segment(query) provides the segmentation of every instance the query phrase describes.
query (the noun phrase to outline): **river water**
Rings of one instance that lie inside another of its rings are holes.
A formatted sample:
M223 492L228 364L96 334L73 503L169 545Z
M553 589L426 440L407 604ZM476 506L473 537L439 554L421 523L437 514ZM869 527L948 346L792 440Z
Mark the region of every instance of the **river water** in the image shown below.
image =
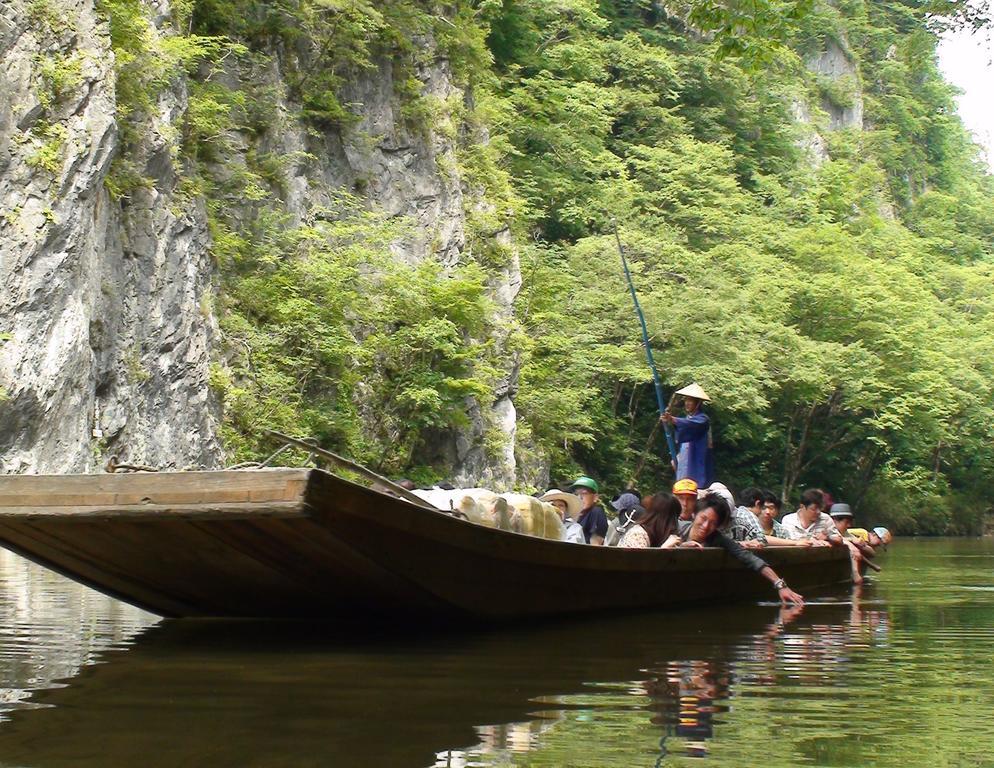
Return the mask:
M327 625L163 621L74 584L8 553L0 553L0 768L149 766L396 768L442 766L624 767L643 766L994 766L994 542L969 540L900 541L882 558L883 572L863 588L842 587L817 596L800 612L768 603L578 621L498 632L337 638Z

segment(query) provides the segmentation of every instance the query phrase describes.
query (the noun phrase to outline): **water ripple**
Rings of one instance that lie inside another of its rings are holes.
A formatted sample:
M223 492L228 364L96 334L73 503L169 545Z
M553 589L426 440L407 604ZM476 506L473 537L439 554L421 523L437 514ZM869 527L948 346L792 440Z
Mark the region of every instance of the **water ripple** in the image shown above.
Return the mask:
M716 768L812 766L902 768L993 765L994 723L986 715L994 698L994 597L994 543L915 541L894 546L882 561L884 572L864 589L842 589L801 609L755 604L475 633L444 635L415 640L400 636L353 644L329 640L328 627L162 622L6 554L0 560L0 766L95 768L197 766L216 768L335 768L424 767L620 768L700 765L703 758Z

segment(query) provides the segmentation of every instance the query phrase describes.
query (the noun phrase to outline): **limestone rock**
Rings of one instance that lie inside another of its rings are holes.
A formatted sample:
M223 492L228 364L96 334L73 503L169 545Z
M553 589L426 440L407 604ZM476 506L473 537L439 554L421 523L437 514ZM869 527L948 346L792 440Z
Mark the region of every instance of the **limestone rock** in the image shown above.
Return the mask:
M218 274L211 259L205 200L179 190L184 171L177 146L188 101L186 77L180 70L144 116L119 116L114 61L106 23L99 18L94 0L6 0L0 10L0 250L0 472L98 472L112 454L124 462L176 468L222 466L224 457L218 436L221 413L209 386L211 364L219 362L223 350L213 311ZM347 128L316 130L298 119L281 62L290 52L278 50L249 64L260 71L220 73L234 80L248 76L278 95L263 136L232 135L231 170L246 164L248 151L271 153L288 161L283 209L299 222L307 212L328 204L336 189L361 195L373 209L415 221L414 235L392 247L397 258L412 264L432 255L451 267L467 254L466 208L488 205L476 190L467 190L457 172L455 131L411 129L402 113L392 63L387 56L349 79L339 95L358 118ZM468 403L470 427L434 436L424 452L443 462L462 484L509 488L514 482L516 360L510 359L490 401ZM415 74L426 100L441 110L466 100L443 56L420 56ZM521 276L514 257L491 284L501 326L510 326ZM145 181L114 197L107 190L114 159L125 158ZM172 9L168 0L143 0L154 35L168 35ZM248 222L257 213L249 201L232 215Z
M50 0L29 4L14 0L0 8L0 89L12 108L0 110L0 334L0 460L4 472L84 472L97 470L110 454L151 465L215 466L221 458L207 382L214 319L203 308L214 278L206 255L208 239L201 206L180 204L175 198L176 173L165 136L185 105L182 87L163 95L156 116L132 151L152 183L128 199L112 200L104 184L115 154L122 151L116 108L114 58L92 0ZM71 76L57 93L45 79L44 67L63 67Z

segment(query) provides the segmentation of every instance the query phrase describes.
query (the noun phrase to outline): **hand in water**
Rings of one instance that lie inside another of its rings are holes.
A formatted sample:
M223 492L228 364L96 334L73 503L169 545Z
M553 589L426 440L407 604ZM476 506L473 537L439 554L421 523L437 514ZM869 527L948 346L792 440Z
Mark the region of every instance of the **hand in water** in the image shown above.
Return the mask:
M779 590L779 594L781 601L784 605L791 604L802 606L804 605L804 601L803 597L786 586Z
M800 616L803 612L803 604L789 603L784 603L780 610L779 618L781 626L785 626Z

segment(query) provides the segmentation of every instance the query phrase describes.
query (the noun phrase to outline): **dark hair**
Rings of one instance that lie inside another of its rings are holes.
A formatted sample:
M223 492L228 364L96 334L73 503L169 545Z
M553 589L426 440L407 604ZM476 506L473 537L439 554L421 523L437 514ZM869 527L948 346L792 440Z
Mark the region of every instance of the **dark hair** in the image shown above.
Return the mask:
M677 521L679 517L681 509L679 502L674 496L667 492L659 492L650 497L645 513L638 522L645 530L649 537L651 547L660 547L670 535L676 533L678 525Z
M752 507L757 503L762 503L764 492L758 488L754 487L748 487L742 491L739 497L739 503L748 508Z
M811 488L804 491L801 496L801 505L805 507L815 504L819 507L819 511L822 507L824 502L824 496L821 490Z
M776 494L768 490L763 490L762 500L763 504L772 503L778 512L779 512L782 506L781 498Z
M715 493L710 493L698 500L696 507L697 514L709 508L714 509L718 516L718 528L723 527L727 522L730 516L731 512L725 499Z

